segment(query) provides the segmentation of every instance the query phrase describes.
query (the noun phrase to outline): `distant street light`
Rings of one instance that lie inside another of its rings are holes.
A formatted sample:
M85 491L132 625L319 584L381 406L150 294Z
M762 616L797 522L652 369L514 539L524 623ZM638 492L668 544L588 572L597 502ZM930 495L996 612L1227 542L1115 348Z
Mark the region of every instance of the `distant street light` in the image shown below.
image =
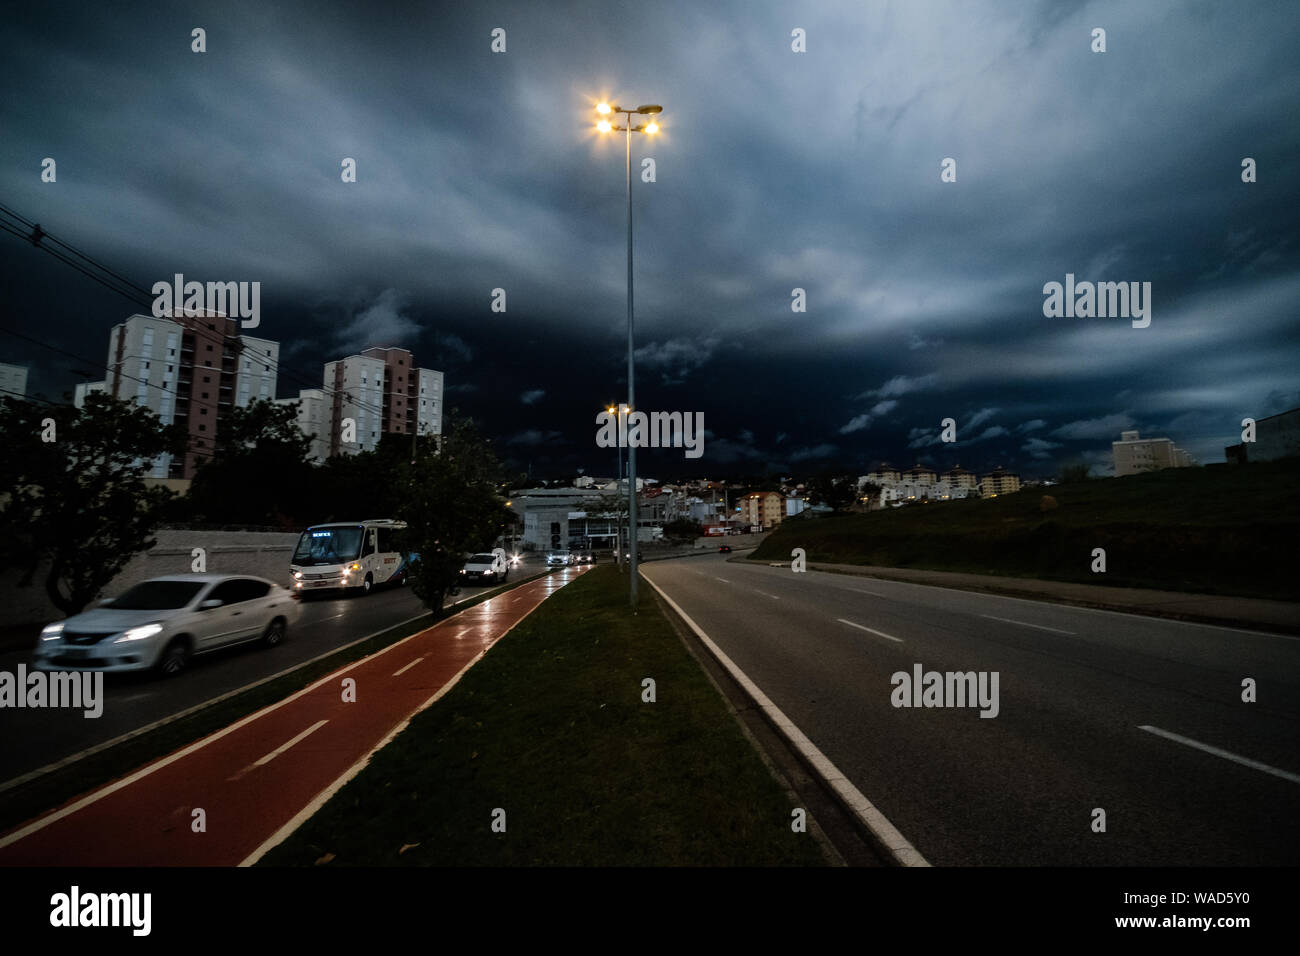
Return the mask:
M640 106L633 110L626 110L602 101L596 107L596 111L603 116L622 114L626 116L626 125L611 124L609 120L603 119L596 124L599 132L626 131L626 189L628 209L627 278L627 305L628 309L627 338L628 385L627 410L635 409L634 378L633 248L630 140L631 132L642 132L652 135L659 131L659 125L653 119L647 124L633 124L633 115L654 116L662 112L662 107L654 104ZM629 547L629 597L632 610L636 612L638 603L637 586L637 568L636 447L629 442L628 455Z

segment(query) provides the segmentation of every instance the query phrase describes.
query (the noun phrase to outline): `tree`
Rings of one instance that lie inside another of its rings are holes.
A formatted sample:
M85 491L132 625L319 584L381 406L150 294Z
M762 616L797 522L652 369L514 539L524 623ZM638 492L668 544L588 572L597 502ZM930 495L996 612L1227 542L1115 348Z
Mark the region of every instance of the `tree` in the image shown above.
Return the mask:
M233 408L224 418L214 441L213 456L200 466L191 485L189 500L193 513L207 522L265 524L296 527L308 500L305 494L312 482L312 467L308 458L311 440L298 426L296 406L257 400L243 408Z
M466 554L489 547L513 518L498 490L504 477L502 468L486 443L479 437L471 421L458 419L448 422L443 435L423 438L414 463L405 465L398 483L405 490L405 500L396 515L409 524L404 536L405 547L412 555L412 588L430 609L440 610L447 592L457 585Z
M851 476L837 475L828 470L814 477L808 482L807 491L814 503L824 504L837 511L848 508L856 499L856 478Z
M0 552L0 563L24 568L19 584L30 586L40 565L47 562L42 586L52 604L69 616L81 612L137 553L155 545L151 535L171 494L164 488L150 488L143 479L158 455L183 453L184 429L165 425L150 411L101 393L88 395L84 407L48 406L6 398L0 402L0 437L6 450L0 469L0 486L10 490L0 509L0 531L7 545Z

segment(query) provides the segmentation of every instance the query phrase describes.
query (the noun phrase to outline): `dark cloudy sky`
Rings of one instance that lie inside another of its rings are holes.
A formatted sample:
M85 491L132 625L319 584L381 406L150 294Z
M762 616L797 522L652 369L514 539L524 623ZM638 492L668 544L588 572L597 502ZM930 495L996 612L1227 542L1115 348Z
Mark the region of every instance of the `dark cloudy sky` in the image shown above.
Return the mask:
M1300 203L1300 4L1281 2L959 2L475 3L372 4L29 4L9 13L0 46L0 202L147 286L169 276L262 282L262 335L282 342L281 398L320 382L323 361L369 344L403 344L447 376L449 403L474 416L502 450L538 475L613 471L612 453L596 449L594 414L625 389L625 216L623 139L592 132L596 99L664 104L660 137L634 137L632 159L655 158L657 183L634 182L639 408L704 412L709 437L698 463L675 451L644 452L642 473L664 476L778 468L795 474L833 461L858 472L876 458L1050 475L1065 461L1086 460L1108 470L1110 445L1123 427L1170 437L1208 463L1238 438L1238 422L1300 405L1300 266L1295 222ZM30 390L56 398L106 355L108 329L136 309L16 237L0 235L4 325L91 360L90 364L0 332L0 359L31 367ZM1079 279L1152 282L1152 325L1134 330L1127 320L1044 318L1042 286L1071 272ZM943 417L957 419L958 444L935 444ZM358 183L340 182L342 158L357 159ZM58 183L40 182L42 158L56 158ZM1241 182L1242 157L1258 161L1258 183ZM939 182L943 158L957 159L957 183ZM507 289L507 314L489 311L494 287ZM207 53L191 53L191 28L207 30ZM792 288L807 290L808 312L791 312ZM1092 28L1105 28L1107 53L1090 51ZM792 29L806 30L807 53L791 52ZM506 29L506 53L489 49L495 27Z

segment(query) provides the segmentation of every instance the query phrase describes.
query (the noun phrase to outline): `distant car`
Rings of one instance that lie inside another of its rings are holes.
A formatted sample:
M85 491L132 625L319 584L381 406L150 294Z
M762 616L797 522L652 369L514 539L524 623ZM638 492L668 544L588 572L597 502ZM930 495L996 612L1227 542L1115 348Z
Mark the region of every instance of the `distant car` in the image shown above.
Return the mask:
M471 556L460 571L460 580L465 583L490 582L504 581L508 579L510 564L504 549L498 548L490 552L479 553Z
M291 623L296 623L302 608L289 591L268 580L252 576L208 573L165 576L140 582L116 598L103 601L99 606L43 628L36 648L34 666L42 670L155 671L166 677L183 671L193 656L234 644L257 641L270 648L282 642Z
M547 567L558 566L566 566L574 564L571 551L566 550L553 550L547 554L546 563Z
M730 553L732 549L729 545L723 545L719 547L719 553Z
M580 557L580 563L587 564L593 564L597 561L593 552L583 552Z

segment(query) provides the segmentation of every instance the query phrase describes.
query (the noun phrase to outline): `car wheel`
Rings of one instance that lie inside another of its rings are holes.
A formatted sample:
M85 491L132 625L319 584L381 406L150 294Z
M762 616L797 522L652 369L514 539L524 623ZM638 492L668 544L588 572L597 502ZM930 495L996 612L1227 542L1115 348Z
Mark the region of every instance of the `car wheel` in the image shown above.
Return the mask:
M501 581L504 582L508 580L509 573L509 569L507 568L501 577Z
M188 644L183 638L177 637L172 640L163 651L156 666L158 674L163 677L170 677L179 674L188 666L190 655Z
M267 626L263 633L261 640L262 644L268 648L274 647L282 642L285 636L286 630L285 621L281 618L274 618Z
M365 595L370 594L373 589L373 577L369 574L367 574L363 582L358 589L361 594Z

